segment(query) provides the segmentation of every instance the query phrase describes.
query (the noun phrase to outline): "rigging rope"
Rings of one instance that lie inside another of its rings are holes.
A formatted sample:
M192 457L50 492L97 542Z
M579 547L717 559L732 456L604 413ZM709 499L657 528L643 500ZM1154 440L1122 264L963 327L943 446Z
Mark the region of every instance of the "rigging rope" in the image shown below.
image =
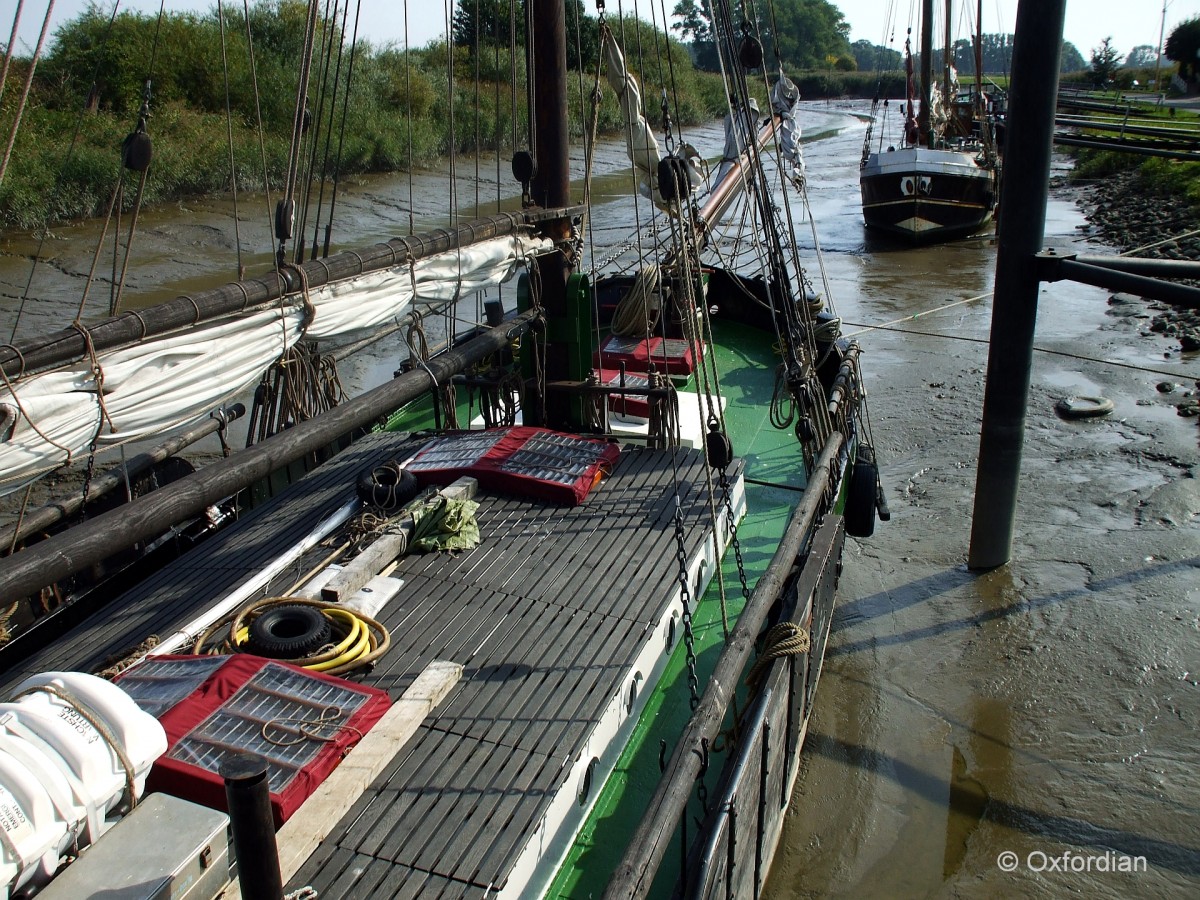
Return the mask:
M274 231L273 227L274 208L271 202L271 190L265 143L265 132L261 108L260 90L257 75L256 57L255 53L250 20L249 0L243 0L249 68L254 96L256 123L262 171L262 179L266 205L266 218L268 229L268 247L274 243Z
M223 80L225 97L227 142L228 146L233 213L233 222L237 262L237 279L244 278L245 270L242 261L242 249L240 235L240 217L238 211L238 181L234 149L232 108L226 40L225 17L223 0L217 0L217 9L220 37Z
M6 47L3 64L0 70L0 99L2 101L7 77L17 38L19 24L23 8L24 0L18 0L9 40Z
M31 89L35 71L39 62L49 28L51 16L54 8L54 0L49 0L47 9L36 47L27 72L25 81L3 157L0 161L0 184L2 184L4 177L12 152ZM5 73L7 73L8 59L12 50L12 40L6 52ZM14 34L16 29L16 24L14 20Z

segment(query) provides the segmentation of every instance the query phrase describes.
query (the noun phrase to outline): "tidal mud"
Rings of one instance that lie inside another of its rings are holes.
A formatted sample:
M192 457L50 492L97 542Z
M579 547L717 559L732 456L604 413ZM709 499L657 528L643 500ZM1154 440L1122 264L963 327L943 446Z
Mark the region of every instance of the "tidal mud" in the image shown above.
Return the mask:
M876 443L893 519L868 539L848 541L838 609L797 792L766 896L776 899L798 897L1194 896L1200 887L1200 800L1195 734L1200 722L1200 488L1195 420L1177 416L1178 404L1194 397L1200 357L1150 322L1166 312L1142 301L1063 281L1041 286L1012 561L988 573L966 569L988 346L994 245L984 238L938 248L879 250L854 231L856 170L830 154L809 161L811 182L841 187L833 234L822 238L843 317L858 326L895 323L860 335ZM1112 253L1083 219L1089 195L1063 186L1051 192L1045 243L1088 253ZM1070 394L1112 398L1116 409L1106 417L1067 421L1055 414L1055 402ZM1171 236L1156 222L1147 234L1129 233L1134 246ZM937 312L925 312L985 292L986 298Z

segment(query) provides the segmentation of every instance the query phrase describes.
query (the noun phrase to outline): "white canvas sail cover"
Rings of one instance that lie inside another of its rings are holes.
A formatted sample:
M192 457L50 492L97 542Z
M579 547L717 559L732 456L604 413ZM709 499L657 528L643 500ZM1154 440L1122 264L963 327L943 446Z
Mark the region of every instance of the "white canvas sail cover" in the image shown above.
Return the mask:
M508 280L525 260L553 248L549 240L516 235L486 241L310 291L312 314L307 315L302 295L290 295L278 306L222 320L98 355L103 397L102 409L90 358L68 367L25 378L0 390L0 495L62 464L86 457L93 438L102 447L154 436L189 423L247 391L270 365L301 339L329 340L386 324L409 311L414 301L447 301Z
M786 177L799 187L804 177L804 165L801 148L801 128L797 118L796 105L800 98L799 88L780 70L779 77L771 88L770 97L772 111L776 117L775 131ZM722 159L713 183L718 185L749 145L756 139L760 124L760 111L756 100L751 96L748 109L727 113L725 120L725 145Z
M623 120L626 124L625 132L627 152L638 176L640 191L646 196L654 199L657 195L657 178L658 164L662 157L661 150L652 129L642 113L642 102L640 89L636 79L627 70L623 53L610 33L602 41L605 51L607 68L606 77L617 98Z
M797 104L800 98L800 92L796 85L780 69L779 76L771 90L770 98L773 112L778 116L777 125L777 136L781 154L786 166L785 171L789 179L798 187L803 184L805 169L801 147L801 128L797 116Z
M638 177L639 192L663 209L670 209L659 194L657 181L658 165L662 157L662 152L652 129L643 114L640 88L635 77L628 71L623 53L610 32L605 29L603 43L606 60L606 77L617 98L625 128L627 153ZM703 179L698 152L690 144L681 144L679 155L685 161L691 190L695 191Z

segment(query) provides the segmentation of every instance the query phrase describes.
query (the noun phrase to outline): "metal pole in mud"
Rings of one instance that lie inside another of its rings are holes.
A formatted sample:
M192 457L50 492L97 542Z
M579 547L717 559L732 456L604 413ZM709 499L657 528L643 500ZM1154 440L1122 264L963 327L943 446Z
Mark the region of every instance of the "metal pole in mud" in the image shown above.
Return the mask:
M971 569L987 569L1006 564L1011 557L1040 280L1034 258L1043 241L1063 28L1066 0L1020 0L1017 15L1006 149L1000 203L996 279L972 529L968 563Z

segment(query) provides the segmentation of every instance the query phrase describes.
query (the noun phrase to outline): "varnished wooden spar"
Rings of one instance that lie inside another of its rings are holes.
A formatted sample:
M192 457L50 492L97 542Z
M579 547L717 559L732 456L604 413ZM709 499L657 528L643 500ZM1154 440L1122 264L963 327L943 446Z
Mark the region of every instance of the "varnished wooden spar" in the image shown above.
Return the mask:
M723 179L713 188L699 212L702 228L706 236L714 225L722 218L738 195L744 184L742 172L752 158L750 153L747 149L735 160ZM777 127L778 117L773 115L760 129L755 138L755 153L761 152L767 142L774 134Z
M93 479L89 487L86 500L91 502L119 487L141 477L153 467L207 436L226 427L228 423L244 416L245 406L239 402L214 412L199 425L183 433L131 458L123 465L116 467ZM0 553L7 553L11 546L79 512L85 502L84 492L80 490L29 513L18 522L0 529Z
M302 289L297 272L286 270L258 278L235 282L192 295L185 295L143 310L128 311L85 328L94 351L101 352L267 304ZM301 265L311 288L414 261L493 238L511 235L521 227L575 215L581 210L573 207L549 210L530 210L481 218L450 228L395 238L361 252L343 251L327 258L312 260ZM10 379L84 358L89 353L83 332L72 326L45 336L0 346L0 366Z
M463 345L430 360L426 365L411 371L317 417L301 423L180 480L35 545L0 562L0 598L22 598L106 558L124 548L158 535L280 468L389 413L431 390L431 376L438 384L447 383L452 376L507 346L511 338L525 331L538 314L531 310Z

